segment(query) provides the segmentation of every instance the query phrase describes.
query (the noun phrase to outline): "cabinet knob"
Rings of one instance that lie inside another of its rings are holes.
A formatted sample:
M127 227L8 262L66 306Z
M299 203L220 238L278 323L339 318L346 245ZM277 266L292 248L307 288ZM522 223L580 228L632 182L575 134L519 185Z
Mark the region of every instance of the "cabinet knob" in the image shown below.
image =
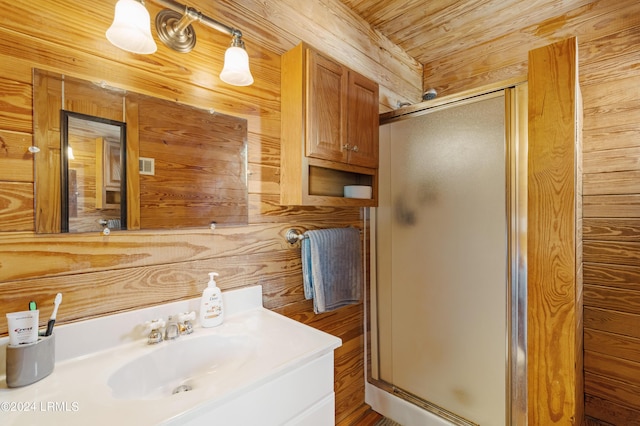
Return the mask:
M344 150L349 151L351 148L349 144L344 144L342 147Z
M350 149L354 152L358 152L358 146L356 146L358 145L354 146Z

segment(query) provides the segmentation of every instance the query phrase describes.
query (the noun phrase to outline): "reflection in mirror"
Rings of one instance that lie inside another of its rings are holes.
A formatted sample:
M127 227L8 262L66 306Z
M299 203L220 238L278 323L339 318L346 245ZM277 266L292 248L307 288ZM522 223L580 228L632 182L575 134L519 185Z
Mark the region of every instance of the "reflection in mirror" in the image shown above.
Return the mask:
M140 229L171 229L189 227L209 227L212 222L218 225L231 225L246 224L248 219L247 162L247 120L141 95L127 94L127 100L137 104L139 113L137 124L139 143L139 159L145 164L152 161L154 171L150 173L145 172L139 174Z
M101 231L106 227L112 230L126 229L126 123L68 111L61 109L61 232L84 232Z
M35 225L37 233L82 232L103 231L99 220L106 220L110 229L115 229L119 218L122 229L132 230L206 228L213 222L218 226L248 224L247 147L247 120L214 111L156 98L43 70L34 70L34 142L40 151L35 162ZM83 136L94 141L81 144L73 140L73 133L64 141L62 126L83 128L84 133L97 126L101 129ZM112 123L119 129L113 139L105 132L103 123ZM109 139L121 140L119 157L116 145L108 144ZM68 158L68 145L72 149L75 161ZM68 113L66 118L60 113L61 109ZM102 147L95 141L102 137ZM115 167L122 157L120 168ZM83 126L76 126L76 118Z

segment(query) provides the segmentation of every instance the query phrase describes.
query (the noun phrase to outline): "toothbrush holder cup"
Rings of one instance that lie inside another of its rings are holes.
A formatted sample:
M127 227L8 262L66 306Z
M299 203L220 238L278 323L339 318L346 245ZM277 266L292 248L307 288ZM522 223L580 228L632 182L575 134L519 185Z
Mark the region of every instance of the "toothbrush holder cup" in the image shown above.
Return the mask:
M8 387L13 388L24 386L34 383L48 376L53 371L55 364L55 334L48 336L40 336L37 342L33 343L14 346L10 345L6 346L6 381Z

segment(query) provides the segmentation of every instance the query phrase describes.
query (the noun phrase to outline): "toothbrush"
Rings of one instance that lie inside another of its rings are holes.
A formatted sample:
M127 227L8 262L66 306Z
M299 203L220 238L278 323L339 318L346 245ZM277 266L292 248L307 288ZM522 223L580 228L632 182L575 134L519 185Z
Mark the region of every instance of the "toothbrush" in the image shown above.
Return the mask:
M49 321L48 322L46 331L45 336L51 336L56 319L56 317L58 308L62 300L62 295L61 293L57 293L57 294L54 301L54 309L51 316Z

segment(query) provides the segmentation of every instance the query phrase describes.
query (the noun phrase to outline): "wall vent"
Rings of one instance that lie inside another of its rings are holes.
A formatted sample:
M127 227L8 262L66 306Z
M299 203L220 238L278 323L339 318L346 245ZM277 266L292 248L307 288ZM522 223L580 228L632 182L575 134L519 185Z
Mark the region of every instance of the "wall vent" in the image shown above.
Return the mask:
M154 175L155 173L155 161L153 158L139 157L139 174L144 175Z

